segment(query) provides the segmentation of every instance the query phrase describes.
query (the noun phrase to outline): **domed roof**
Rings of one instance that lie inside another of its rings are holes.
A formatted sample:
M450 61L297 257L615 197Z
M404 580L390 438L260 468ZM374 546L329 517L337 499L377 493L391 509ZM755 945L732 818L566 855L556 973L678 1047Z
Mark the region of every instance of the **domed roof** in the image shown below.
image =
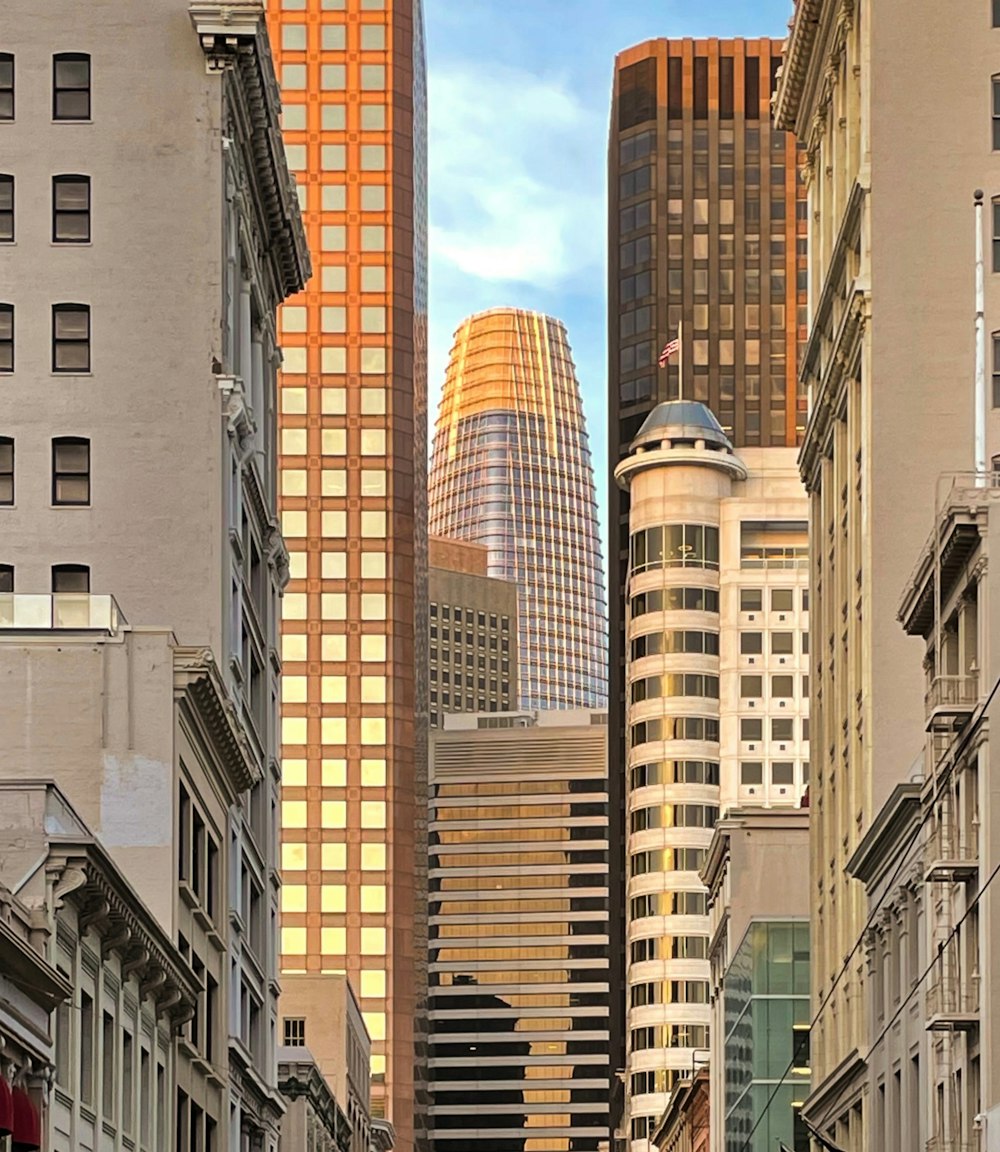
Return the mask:
M705 404L691 400L676 400L661 403L654 408L641 427L631 446L632 451L642 446L667 440L695 441L702 440L709 446L732 451L732 445L715 416Z

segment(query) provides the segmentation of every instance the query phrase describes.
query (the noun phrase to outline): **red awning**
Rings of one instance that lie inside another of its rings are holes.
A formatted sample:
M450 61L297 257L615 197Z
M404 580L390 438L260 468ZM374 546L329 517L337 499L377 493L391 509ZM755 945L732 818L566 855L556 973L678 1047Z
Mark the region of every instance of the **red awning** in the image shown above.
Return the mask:
M13 1111L12 1144L13 1152L37 1152L41 1147L41 1122L38 1110L33 1100L23 1089L15 1088L13 1092Z
M9 1135L13 1130L13 1096L11 1086L0 1076L0 1136Z

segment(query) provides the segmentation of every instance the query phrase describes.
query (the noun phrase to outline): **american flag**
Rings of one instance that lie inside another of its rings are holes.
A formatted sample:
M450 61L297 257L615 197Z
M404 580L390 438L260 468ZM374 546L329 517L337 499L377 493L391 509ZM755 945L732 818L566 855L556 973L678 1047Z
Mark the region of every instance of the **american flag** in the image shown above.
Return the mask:
M676 338L667 343L663 348L658 361L659 367L663 368L666 367L671 356L677 354L680 348L680 340Z

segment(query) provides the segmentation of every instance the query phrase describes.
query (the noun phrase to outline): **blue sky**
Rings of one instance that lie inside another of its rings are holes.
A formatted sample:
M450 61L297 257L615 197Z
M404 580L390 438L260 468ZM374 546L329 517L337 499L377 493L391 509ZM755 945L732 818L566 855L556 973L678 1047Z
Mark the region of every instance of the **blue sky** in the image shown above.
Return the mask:
M605 173L611 74L615 52L656 36L784 36L793 0L425 0L428 48L430 119L430 406L432 428L452 334L466 315L491 306L519 306L549 312L566 322L582 388L600 499L603 505L606 449Z

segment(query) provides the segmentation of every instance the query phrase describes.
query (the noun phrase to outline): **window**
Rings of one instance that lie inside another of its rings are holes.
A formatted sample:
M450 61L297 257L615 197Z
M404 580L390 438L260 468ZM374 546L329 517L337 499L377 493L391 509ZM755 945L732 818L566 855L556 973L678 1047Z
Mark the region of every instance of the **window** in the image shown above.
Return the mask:
M740 650L741 654L761 654L763 650L763 634L759 632L740 632Z
M56 594L85 594L89 592L90 584L90 571L88 566L75 564L64 564L51 567L51 578L52 592Z
M64 437L53 440L53 482L52 501L54 505L86 505L90 503L90 443L89 439Z
M14 176L6 174L0 174L0 242L12 242L14 238Z
M12 372L14 367L14 309L12 304L0 304L0 372Z
M762 740L763 723L760 718L747 718L745 717L740 719L740 739L745 742Z
M794 594L793 589L773 589L771 593L771 610L777 612L790 612L794 610L793 597Z
M14 57L7 53L0 53L0 120L14 120Z
M771 777L773 785L784 785L786 786L794 784L794 764L791 762L773 762L771 769Z
M993 332L992 337L992 408L1000 408L1000 332ZM996 254L997 244L995 227L994 232L994 269L996 266ZM996 212L996 206L994 206L994 215Z
M790 741L794 739L793 730L793 725L794 721L790 718L785 718L773 717L771 721L771 738L773 741L784 742Z
M761 785L763 781L763 766L762 762L741 762L740 767L740 782L742 786L754 786Z
M1000 0L992 0L992 26L996 28L1000 27Z
M53 57L53 119L60 121L85 121L91 118L91 94L90 55L64 52Z
M86 243L90 241L90 178L82 175L60 175L53 178L52 200L53 204L53 241L61 243Z
M90 369L90 309L88 305L67 303L54 305L52 311L52 372L57 373L88 373Z
M774 632L771 636L771 650L773 654L786 655L793 653L794 649L794 634L790 632Z
M759 675L742 675L740 678L740 697L746 699L760 698L763 694L763 678Z
M745 588L740 590L740 610L746 612L754 612L761 611L763 602L762 597L762 590L758 588Z
M283 1045L293 1047L305 1046L305 1018L283 1018Z
M12 438L2 437L0 441L0 505L13 505L14 501L14 442Z
M79 1021L80 1033L79 1060L79 1087L81 1103L93 1104L94 1018L94 1000L86 991L80 991L80 1017Z

